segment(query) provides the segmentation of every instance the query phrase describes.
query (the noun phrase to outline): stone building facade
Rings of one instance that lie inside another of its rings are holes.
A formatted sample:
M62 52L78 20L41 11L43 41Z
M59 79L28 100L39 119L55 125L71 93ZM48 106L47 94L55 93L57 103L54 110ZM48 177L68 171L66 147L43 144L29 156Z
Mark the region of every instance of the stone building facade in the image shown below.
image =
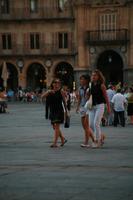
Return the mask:
M132 20L133 14L133 1L119 0L103 0L91 1L76 0L75 3L75 16L76 20L75 23L77 39L75 40L79 43L77 45L78 51L78 64L77 66L84 70L88 68L90 72L96 68L100 69L106 77L107 83L112 82L112 83L125 82L129 84L133 84L133 24Z
M24 88L29 88L33 90L39 88L48 87L54 77L60 77L64 84L68 84L72 89L79 85L79 76L84 73L90 73L93 69L98 68L103 72L106 78L107 82L111 82L116 83L120 81L131 84L133 79L133 24L132 20L133 16L133 1L125 0L109 0L105 1L101 0L35 0L1 0L0 3L0 86L3 86L3 80L1 76L3 63L5 60L7 67L9 76L7 82L7 87L16 90L18 86L22 86Z

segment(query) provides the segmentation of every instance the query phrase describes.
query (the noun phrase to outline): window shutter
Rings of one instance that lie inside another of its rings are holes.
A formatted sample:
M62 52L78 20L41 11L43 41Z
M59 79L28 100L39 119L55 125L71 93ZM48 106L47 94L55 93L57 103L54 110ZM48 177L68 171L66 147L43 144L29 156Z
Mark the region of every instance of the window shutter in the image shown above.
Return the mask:
M57 50L58 42L58 33L54 32L52 34L52 50L55 52Z
M24 47L24 52L28 52L29 48L29 33L24 33L23 38L24 36L24 38L23 45L24 43L23 49Z
M44 52L45 46L45 33L41 33L40 36L40 47Z
M11 39L12 37L11 41L12 39L12 45L13 49L16 49L17 47L17 34L16 33L12 33Z
M0 32L0 53L2 50L2 34Z
M74 40L73 42L74 37L73 39L73 33L71 31L68 35L68 46L72 52L72 50L74 43L73 45Z
M59 48L59 41L58 34L60 33L56 32L54 34L54 50L58 50Z
M18 52L17 45L17 34L16 33L12 33L11 36L11 49L13 49L13 52Z
M24 0L24 16L27 17L29 16L29 0Z

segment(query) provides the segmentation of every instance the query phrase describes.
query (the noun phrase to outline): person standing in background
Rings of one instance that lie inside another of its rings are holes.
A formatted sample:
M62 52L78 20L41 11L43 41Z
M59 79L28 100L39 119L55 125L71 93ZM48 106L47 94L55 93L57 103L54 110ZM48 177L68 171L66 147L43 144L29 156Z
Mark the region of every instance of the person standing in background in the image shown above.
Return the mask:
M121 94L121 89L118 89L117 92L113 97L111 102L113 103L114 115L114 125L116 128L120 120L120 122L121 126L124 127L125 127L125 106L127 103L127 101L123 94Z
M128 105L127 108L127 113L130 118L130 123L133 124L133 88L131 87L130 86L129 91L127 94Z
M107 116L107 125L109 125L109 126L113 125L113 119L114 117L113 113L112 102L111 101L116 92L115 91L113 88L113 85L110 84L108 87L107 92L108 97L110 105L111 111Z
M4 88L0 88L0 113L9 113L8 109L6 108L8 108L7 105L7 94Z

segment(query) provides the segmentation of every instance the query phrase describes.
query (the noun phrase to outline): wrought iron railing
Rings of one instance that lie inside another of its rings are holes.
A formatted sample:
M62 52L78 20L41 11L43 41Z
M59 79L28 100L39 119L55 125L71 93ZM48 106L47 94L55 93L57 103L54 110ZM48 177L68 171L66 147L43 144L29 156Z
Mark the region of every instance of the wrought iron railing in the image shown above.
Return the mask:
M128 34L128 30L126 29L118 29L120 30L116 29L118 30L101 30L91 31L87 31L87 41L89 45L101 45L106 44L104 45L113 44L126 44L129 40Z

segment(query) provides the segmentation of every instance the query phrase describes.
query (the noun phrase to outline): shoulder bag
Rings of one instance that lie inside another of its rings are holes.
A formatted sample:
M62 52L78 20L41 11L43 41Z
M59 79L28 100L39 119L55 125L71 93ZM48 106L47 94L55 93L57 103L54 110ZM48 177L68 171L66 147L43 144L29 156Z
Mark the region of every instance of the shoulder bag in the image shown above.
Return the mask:
M91 93L90 96L86 103L84 107L85 107L86 111L87 110L89 109L90 110L93 108L92 95ZM91 89L91 83L89 85L90 87L90 91Z

